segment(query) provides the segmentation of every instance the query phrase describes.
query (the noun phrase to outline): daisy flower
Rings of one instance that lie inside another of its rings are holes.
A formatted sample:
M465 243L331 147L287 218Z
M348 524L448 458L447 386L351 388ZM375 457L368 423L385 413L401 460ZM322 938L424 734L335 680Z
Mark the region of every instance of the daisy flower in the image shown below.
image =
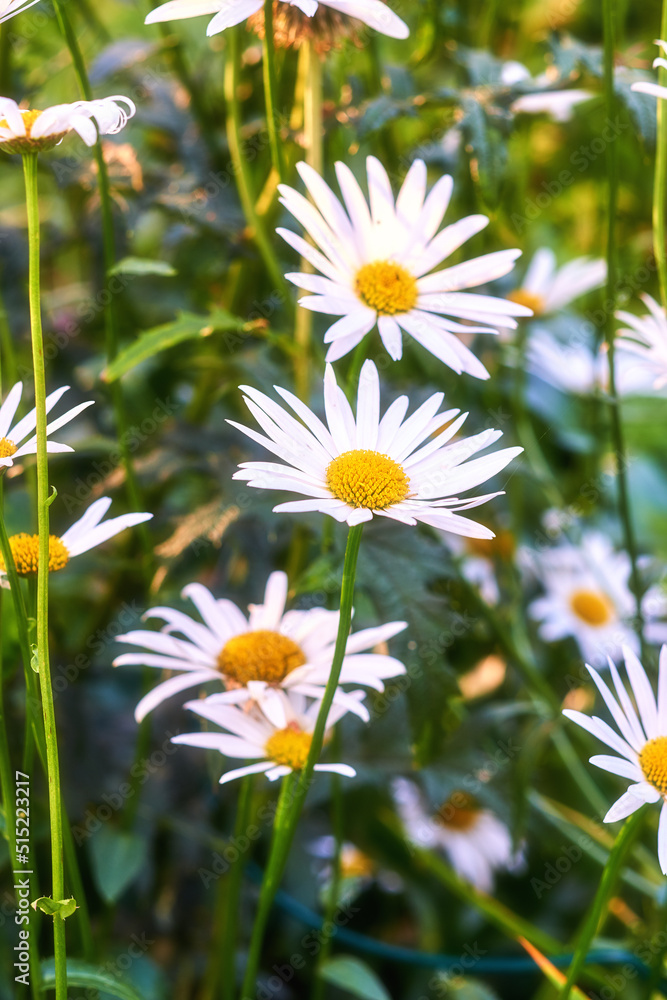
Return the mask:
M306 698L292 693L290 697L281 692L285 724L276 724L255 704L249 712L236 706L220 703L215 696L201 701L188 702L185 707L225 730L225 733L209 732L184 734L172 738L172 743L216 750L227 757L257 762L225 772L220 779L221 784L249 774L264 773L272 781L302 769L306 764L321 703L317 699L306 708ZM315 765L315 771L336 773L348 777L354 777L356 773L349 765L341 763L320 764ZM345 705L333 704L326 723L329 731L349 710ZM363 692L355 692L360 701L363 697Z
M330 345L326 358L330 363L344 356L377 326L386 350L395 361L402 357L402 330L455 371L488 379L488 371L456 335L480 332L497 333L496 326L515 328L514 316L530 316L532 311L523 304L465 290L506 275L513 267L520 250L502 250L434 271L442 262L489 223L485 215L466 216L438 232L451 197L453 182L449 175L440 179L426 197L427 167L421 159L413 162L395 202L386 170L375 157L367 157L369 204L348 166L337 162L336 171L344 206L316 171L303 162L296 167L315 205L287 185L280 185L281 202L302 225L316 246L289 230L280 228L277 232L321 274L292 273L285 276L301 289L314 294L299 300L301 307L340 317L327 331L323 340ZM463 325L460 319L476 325Z
M32 410L24 417L14 424L13 423L21 398L23 385L20 381L14 385L0 407L0 471L12 466L15 459L36 453L37 439L33 433L36 426L36 410ZM69 410L47 425L47 435L53 433L74 419L78 414L95 402L87 401ZM47 415L70 387L66 386L51 393L46 400ZM47 440L47 451L51 453L60 453L74 451L70 446Z
M151 12L145 19L146 24L169 20L183 19L203 15L214 15L207 28L208 37L218 33L258 13L263 6L264 0L170 0ZM403 40L410 34L407 26L382 0L318 0L291 0L279 4L278 11L279 16L283 7L295 8L309 19L321 14L321 8L332 10L362 22L385 35Z
M626 551L616 552L608 537L596 531L585 532L578 547L566 541L551 549L525 554L528 564L543 584L546 593L527 608L529 616L540 623L539 634L545 642L554 642L569 636L574 637L585 660L603 666L608 656L618 661L623 645L638 650L638 639L631 625L636 606L629 586L631 563ZM656 600L658 590L654 587L648 590L642 601L642 610L648 622L647 638L662 635L659 624L652 619L663 613L664 600Z
M273 511L299 513L318 510L352 526L382 515L412 526L419 522L460 535L482 538L495 537L489 529L453 512L478 506L501 492L460 501L458 495L495 476L524 449L515 446L472 460L474 454L497 441L502 432L491 430L451 443L467 416L456 409L437 414L445 394L435 393L406 420L409 399L404 395L393 402L380 420L380 396L378 372L372 361L366 360L360 374L356 420L343 391L337 385L332 367L327 365L324 383L324 401L328 427L291 392L276 386L276 391L299 417L300 421L258 390L244 385L245 401L266 435L232 421L232 425L288 463L244 462L233 478L247 481L253 487L299 493L307 498L280 504Z
M642 367L654 375L653 388L658 389L663 388L667 383L667 316L664 309L649 294L642 294L641 297L649 312L646 316L638 317L628 312L621 310L616 313L617 318L625 323L626 327L620 329L619 333L623 334L618 341L626 351L641 359Z
M183 589L183 596L192 600L204 624L168 607L157 607L146 612L144 618L162 618L166 623L160 631L137 630L117 637L117 641L144 647L144 652L123 654L115 659L114 666L140 665L178 672L175 676L161 683L141 700L134 715L139 722L154 708L172 695L207 682L223 682L228 691L219 695L219 702L241 704L251 700L263 703L265 713L273 718L283 710L284 700L276 693L281 689L321 699L330 674L339 622L339 612L317 607L305 611L285 610L288 588L287 574L275 572L268 578L263 604L250 605L248 618L231 600L217 599L202 585L194 582ZM340 682L365 685L380 691L384 690L383 680L405 673L405 665L391 656L366 652L380 643L385 642L406 628L406 622L394 622L362 630L349 637ZM348 701L349 708L367 720L367 712L363 704ZM345 703L346 695L337 691L337 700Z
M100 498L91 505L81 518L61 536L49 535L49 571L54 572L63 569L71 558L79 555L99 545L118 534L126 528L134 526L153 518L152 513L129 513L101 522L111 503L111 498ZM35 534L20 533L9 537L9 541L17 573L21 576L33 576L38 570L39 535ZM7 569L0 554L0 573L5 574Z
M613 661L608 661L616 696L593 667L587 667L618 729L618 733L606 722L595 716L591 717L574 710L564 710L563 714L607 745L619 756L601 755L590 757L590 763L632 782L624 793L612 806L604 818L604 822L616 822L629 816L646 803L662 802L658 834L658 856L662 873L667 875L667 753L667 647L663 646L660 654L657 701L644 668L633 651L628 648L624 648L625 667L635 701L634 705Z
M6 21L37 3L39 0L0 0L0 24Z
M539 327L531 330L526 350L526 367L531 373L562 392L585 396L608 390L609 382L609 361L605 345L595 354L591 342L581 340L561 341L545 328ZM645 393L652 386L646 368L639 363L625 340L620 339L614 355L617 393L622 396Z
M518 869L523 863L522 851L514 851L510 832L506 825L491 811L480 807L468 793L456 790L433 814L426 808L421 792L415 783L403 778L396 778L392 784L392 794L408 840L417 847L444 852L455 872L482 892L490 893L493 889L495 871Z
M667 88L651 81L641 81L631 84L631 90L644 93L660 98L667 98ZM667 60L660 57L656 57L653 62L653 68L661 67L667 69ZM667 53L667 41L656 39L654 44L658 45L662 52Z
M508 296L513 301L529 307L536 317L557 312L582 295L603 285L606 279L607 268L605 260L586 257L577 258L558 268L554 252L550 248L542 247L536 251L529 266L521 286Z
M60 143L70 131L75 131L88 146L94 146L99 134L115 134L121 131L136 111L135 104L128 98L119 95L91 101L78 101L72 104L55 105L43 111L33 110L21 110L15 101L0 96L0 148L8 153L35 153L51 149Z

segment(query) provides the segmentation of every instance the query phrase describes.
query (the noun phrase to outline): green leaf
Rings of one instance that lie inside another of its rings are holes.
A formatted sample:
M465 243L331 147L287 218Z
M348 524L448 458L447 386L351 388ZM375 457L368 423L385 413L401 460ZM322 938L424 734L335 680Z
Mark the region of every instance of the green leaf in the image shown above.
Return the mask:
M207 316L202 316L182 311L175 321L145 331L131 344L119 353L115 359L105 370L102 375L103 379L108 382L114 381L144 361L167 349L187 340L206 337L215 332L234 331L246 331L257 327L257 322L249 323L221 309L217 309Z
M72 898L56 901L49 897L43 896L33 901L31 905L34 910L38 909L45 914L54 916L58 915L64 919L70 916L76 911L77 907L76 900Z
M168 262L128 256L117 263L108 272L109 276L120 274L139 276L174 276L178 273Z
M104 826L92 836L88 842L94 881L101 896L108 903L114 903L131 884L144 866L146 859L146 843L144 839L134 834L126 833Z
M353 996L368 1000L391 1000L390 996L382 983L373 971L362 961L352 956L340 955L326 962L319 973L324 980Z
M119 1000L145 1000L142 996L130 985L110 974L102 971L96 966L74 959L67 958L67 982L69 987L87 988L96 990ZM53 990L55 986L55 968L53 958L42 963L42 977L41 992Z

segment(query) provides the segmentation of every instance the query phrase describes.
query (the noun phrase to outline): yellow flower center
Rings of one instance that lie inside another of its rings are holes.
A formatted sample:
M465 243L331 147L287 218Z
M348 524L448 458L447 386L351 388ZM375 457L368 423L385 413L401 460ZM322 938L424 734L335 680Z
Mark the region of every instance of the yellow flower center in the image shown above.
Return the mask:
M250 681L264 681L275 684L279 683L292 671L306 662L306 658L300 647L288 637L272 630L257 630L235 636L226 643L218 657L218 666L222 674L242 685L246 684Z
M522 289L517 289L506 297L513 302L531 309L536 316L540 315L544 312L545 304L544 298L538 294Z
M304 767L308 757L312 740L311 734L303 732L293 726L288 726L287 728L277 731L270 737L265 746L265 752L268 759L274 761L276 765L287 766L297 771Z
M646 743L639 755L639 762L644 775L647 781L663 795L667 795L667 736L660 736Z
M11 457L17 452L17 446L10 439L4 438L0 438L0 458L6 458Z
M466 831L471 829L476 825L481 811L477 806L473 797L463 791L456 791L450 797L437 811L434 818L441 825L449 829L461 831Z
M344 453L332 461L327 468L326 477L327 486L334 496L353 507L381 510L405 500L409 492L410 480L400 464L388 456L371 450L355 449Z
M39 536L20 533L9 537L9 542L17 572L21 576L29 576L35 574L38 568ZM69 561L69 552L60 538L50 534L49 539L49 572L53 572L63 569ZM4 559L0 553L0 570L6 570Z
M356 276L355 286L357 294L368 307L374 310L380 315L393 315L406 313L417 305L418 292L416 279L403 267L390 261L378 261L362 266Z
M587 590L578 590L570 597L570 606L575 615L587 625L598 627L608 624L614 616L614 609L609 599L604 593Z
M37 138L32 138L32 128L43 112L39 110L29 110L21 112L23 119L26 135L7 140L0 140L0 149L8 153L27 153L44 151L54 148L64 138L68 130L59 133ZM0 128L11 128L4 117L0 122Z

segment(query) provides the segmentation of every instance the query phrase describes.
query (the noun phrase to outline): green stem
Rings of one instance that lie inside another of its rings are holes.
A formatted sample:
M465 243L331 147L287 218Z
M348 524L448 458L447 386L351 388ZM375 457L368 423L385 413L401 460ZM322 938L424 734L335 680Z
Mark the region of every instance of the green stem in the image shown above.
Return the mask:
M653 244L658 273L661 299L663 308L667 308L667 239L666 224L667 152L667 106L664 100L658 98L657 104L656 160L655 165L652 220L653 224ZM663 0L659 39L667 39L667 0ZM667 86L667 69L659 66L658 81L661 86ZM659 54L664 58L664 52Z
M363 525L349 527L341 589L339 626L331 669L314 729L306 763L300 772L293 772L283 783L271 849L262 884L257 912L253 928L242 991L243 1000L254 995L265 930L270 910L283 873L296 827L309 789L312 783L314 768L321 754L328 717L338 685L351 624L357 564Z
M644 810L639 808L625 823L615 843L603 872L593 903L583 926L568 973L566 982L557 1000L568 1000L572 989L585 964L586 957L603 915L606 906L612 893L626 853L643 819Z
M338 905L341 879L341 856L344 833L343 796L340 775L333 774L331 780L331 797L332 829L334 840L334 849L331 865L331 879L326 899L324 927L332 926ZM316 974L313 981L312 1000L323 1000L327 984L320 974L331 953L333 941L332 935L325 935L318 958ZM331 743L331 752L335 759L340 759L341 747L340 730L335 730Z
M40 299L40 234L37 171L37 153L23 155L28 223L29 255L29 292L32 353L35 389L38 525L37 624L37 655L46 744L51 842L52 880L52 896L54 900L65 899L62 804L55 713L50 670L48 637L49 514L49 490L47 444L46 385ZM54 939L56 1000L67 1000L67 976L65 922L61 915L54 915Z
M277 78L275 60L274 33L273 28L273 0L264 0L263 75L267 125L272 163L280 181L284 180L284 166L279 128L279 122L277 106Z
M618 487L619 512L623 527L625 545L631 561L631 572L630 583L636 605L635 629L643 649L643 618L641 602L641 585L637 565L637 549L631 513L627 475L627 459L615 370L615 341L618 264L616 238L616 228L618 208L618 143L610 143L607 148L608 192L607 219L607 256L606 316L605 331L609 368L609 395L612 436L616 459ZM603 0L604 30L604 84L606 111L609 121L614 117L616 110L616 101L614 89L614 63L616 20L616 0Z
M255 200L247 160L242 149L241 126L241 114L238 92L240 77L240 47L239 26L234 26L225 32L228 48L224 74L224 91L227 108L226 126L229 149L242 207L248 224L267 271L276 288L288 302L288 291L284 276L277 262L262 222L255 208Z

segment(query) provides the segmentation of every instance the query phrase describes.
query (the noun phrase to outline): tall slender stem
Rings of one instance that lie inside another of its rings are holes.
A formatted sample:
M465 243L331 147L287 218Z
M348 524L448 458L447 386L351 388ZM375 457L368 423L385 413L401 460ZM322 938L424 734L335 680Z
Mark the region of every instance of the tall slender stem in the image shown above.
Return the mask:
M607 147L608 191L607 217L608 221L606 259L607 263L606 314L605 333L609 366L609 392L612 435L616 459L618 488L619 512L623 528L625 545L631 561L631 573L630 582L636 604L635 629L643 647L643 618L641 596L641 586L637 565L637 548L630 506L627 472L627 459L615 369L615 355L616 309L618 278L618 262L616 238L616 225L618 206L618 143L611 142ZM604 30L604 86L607 117L610 121L615 114L616 102L614 87L614 60L616 29L616 0L603 0Z
M277 103L277 78L275 62L275 53L273 23L273 0L264 0L263 76L267 126L272 163L280 181L284 181L284 166L281 142L279 132L279 117Z
M63 830L60 773L54 704L50 670L48 639L49 512L49 494L47 442L46 385L40 299L40 234L36 152L23 155L28 225L29 255L29 294L32 354L35 387L38 529L37 615L37 654L46 744L51 842L52 894L54 900L65 899L63 844ZM53 917L56 990L56 1000L66 1000L67 991L66 942L64 918L57 914Z
M296 827L308 791L312 783L314 768L321 754L328 717L339 681L351 624L357 562L363 525L349 528L341 589L339 626L331 669L314 729L307 761L301 772L293 772L283 783L270 854L260 892L260 898L253 928L242 991L243 1000L254 996L257 976L266 926L271 907L283 873Z
M334 843L331 864L330 882L326 898L324 918L324 927L328 926L333 922L339 902L341 879L341 860L344 832L344 822L343 799L341 776L333 774L331 778L331 808L332 830ZM311 996L313 1000L323 1000L326 990L326 982L320 974L329 958L334 940L330 934L324 937L318 958L316 973L314 977ZM331 742L331 751L335 759L339 759L341 748L340 730L335 730Z
M225 32L228 47L224 75L224 90L227 109L226 126L229 149L242 207L248 224L267 271L277 290L282 292L287 302L287 288L283 274L278 265L262 221L257 213L248 164L242 147L241 130L241 114L238 92L240 76L240 46L239 29L236 25Z
M667 233L666 229L667 167L667 103L659 97L657 104L656 156L654 182L652 221L654 254L657 266L661 299L663 308L667 308ZM663 0L661 20L660 39L667 39L667 0ZM661 86L667 86L667 69L660 65L658 72L658 81Z

